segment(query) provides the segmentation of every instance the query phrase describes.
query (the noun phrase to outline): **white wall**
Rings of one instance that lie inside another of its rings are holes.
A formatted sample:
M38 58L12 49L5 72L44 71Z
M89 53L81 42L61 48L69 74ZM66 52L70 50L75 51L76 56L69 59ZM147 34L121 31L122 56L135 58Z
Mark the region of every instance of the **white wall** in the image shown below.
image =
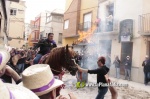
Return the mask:
M26 11L25 2L23 1L18 2L20 3L12 2L11 1L10 8L16 8L17 10L17 14L14 16L10 16L9 31L9 36L15 38L19 37L22 38L23 38L25 30L25 22L24 24L25 20L25 9ZM16 39L12 39L14 40L8 42L12 47L16 47L18 48L23 47L21 46L25 44L24 39L22 40ZM23 12L19 12L18 9L20 10L24 10Z
M114 15L115 19L116 19L120 21L127 19L133 19L134 22L133 27L134 32L133 30L133 36L135 37L139 37L140 35L138 33L138 22L139 24L138 19L139 15L143 14L142 13L142 0L116 0L115 5L115 17Z
M58 45L58 43L59 33L63 33L63 16L57 15L52 15L52 20L50 22L46 23L45 33L45 37L46 37L46 33L53 32L54 34L54 39Z
M40 32L43 32L45 29L46 17L46 12L42 12L41 15L40 26L41 26L40 28Z

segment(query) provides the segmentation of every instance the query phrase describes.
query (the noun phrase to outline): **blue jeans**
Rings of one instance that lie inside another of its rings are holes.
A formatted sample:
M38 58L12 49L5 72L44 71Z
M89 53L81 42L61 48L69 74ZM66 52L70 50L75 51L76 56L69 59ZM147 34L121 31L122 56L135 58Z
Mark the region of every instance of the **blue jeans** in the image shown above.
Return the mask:
M38 64L42 56L41 54L37 54L34 60L33 59L33 64Z
M120 68L116 68L116 78L120 78Z
M96 98L97 99L104 99L104 97L108 90L108 87L105 88L99 89L98 90L98 94Z
M20 73L22 73L24 70L24 66L25 64L23 62L22 64L18 64L18 68Z
M129 69L125 69L125 79L126 79L130 80L131 76L131 70Z
M148 77L148 72L144 72L144 84L147 85L148 83L148 78L147 75Z

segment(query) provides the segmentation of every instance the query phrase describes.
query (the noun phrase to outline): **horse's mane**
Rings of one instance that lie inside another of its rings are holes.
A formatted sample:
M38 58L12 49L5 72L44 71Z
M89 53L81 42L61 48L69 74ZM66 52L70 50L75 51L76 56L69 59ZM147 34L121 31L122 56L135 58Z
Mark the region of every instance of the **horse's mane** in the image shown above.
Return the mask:
M50 67L55 68L61 67L59 66L64 65L65 59L65 47L58 47L53 49L52 49L48 57L45 62L45 63L50 65ZM61 68L59 69L60 70L61 70ZM58 70L58 69L57 69L57 70Z
M66 65L66 61L67 61L66 57L70 56L74 56L75 54L75 52L71 49L67 47L59 47L52 49L48 57L45 62L45 64L49 64L52 69L53 67L53 69L61 71L63 69L60 67L64 67L65 69Z

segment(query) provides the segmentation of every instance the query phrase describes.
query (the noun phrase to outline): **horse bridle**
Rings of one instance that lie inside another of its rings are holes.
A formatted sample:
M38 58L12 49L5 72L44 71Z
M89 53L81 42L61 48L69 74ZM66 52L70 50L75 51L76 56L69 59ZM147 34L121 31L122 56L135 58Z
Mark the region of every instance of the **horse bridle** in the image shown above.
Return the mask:
M65 53L65 57L66 65L68 65L69 68L73 68L69 65L70 63L70 61L75 60L75 58L69 57L68 58L66 47L64 47L65 52L64 50ZM55 71L56 72L61 73L63 71L58 71L56 70L51 68L51 70ZM72 70L71 71L68 70L70 73ZM68 46L71 47L73 46Z
M67 67L71 69L73 67L71 66L70 65L70 61L72 61L76 59L67 55L67 50L68 49L64 48L65 52L65 56L66 66L69 66ZM72 70L68 71L70 70L67 71L72 72ZM68 46L71 47L73 46Z

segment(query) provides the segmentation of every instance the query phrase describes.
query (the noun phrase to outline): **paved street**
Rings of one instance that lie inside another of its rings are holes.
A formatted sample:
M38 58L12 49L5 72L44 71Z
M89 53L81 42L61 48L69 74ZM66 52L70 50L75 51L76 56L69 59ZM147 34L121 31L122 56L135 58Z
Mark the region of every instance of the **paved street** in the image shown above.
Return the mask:
M118 80L114 78L110 78L113 80L111 81L115 81L120 84L128 84L129 86L128 88L124 87L118 87L116 88L118 92L118 99L150 99L150 85L146 86L143 84L138 83L130 81L120 80L122 79ZM75 86L76 81L76 77L72 76L69 74L65 74L63 77L63 81L64 81L66 86L65 89L62 90L61 93L67 96L67 93L73 92L77 97L77 99L94 99L95 96L96 98L97 92L98 92L97 87L88 87L77 89ZM93 82L97 80L94 79L96 79L96 75L88 75L88 78L89 82ZM105 99L111 99L111 95L109 91L108 92L105 97Z

